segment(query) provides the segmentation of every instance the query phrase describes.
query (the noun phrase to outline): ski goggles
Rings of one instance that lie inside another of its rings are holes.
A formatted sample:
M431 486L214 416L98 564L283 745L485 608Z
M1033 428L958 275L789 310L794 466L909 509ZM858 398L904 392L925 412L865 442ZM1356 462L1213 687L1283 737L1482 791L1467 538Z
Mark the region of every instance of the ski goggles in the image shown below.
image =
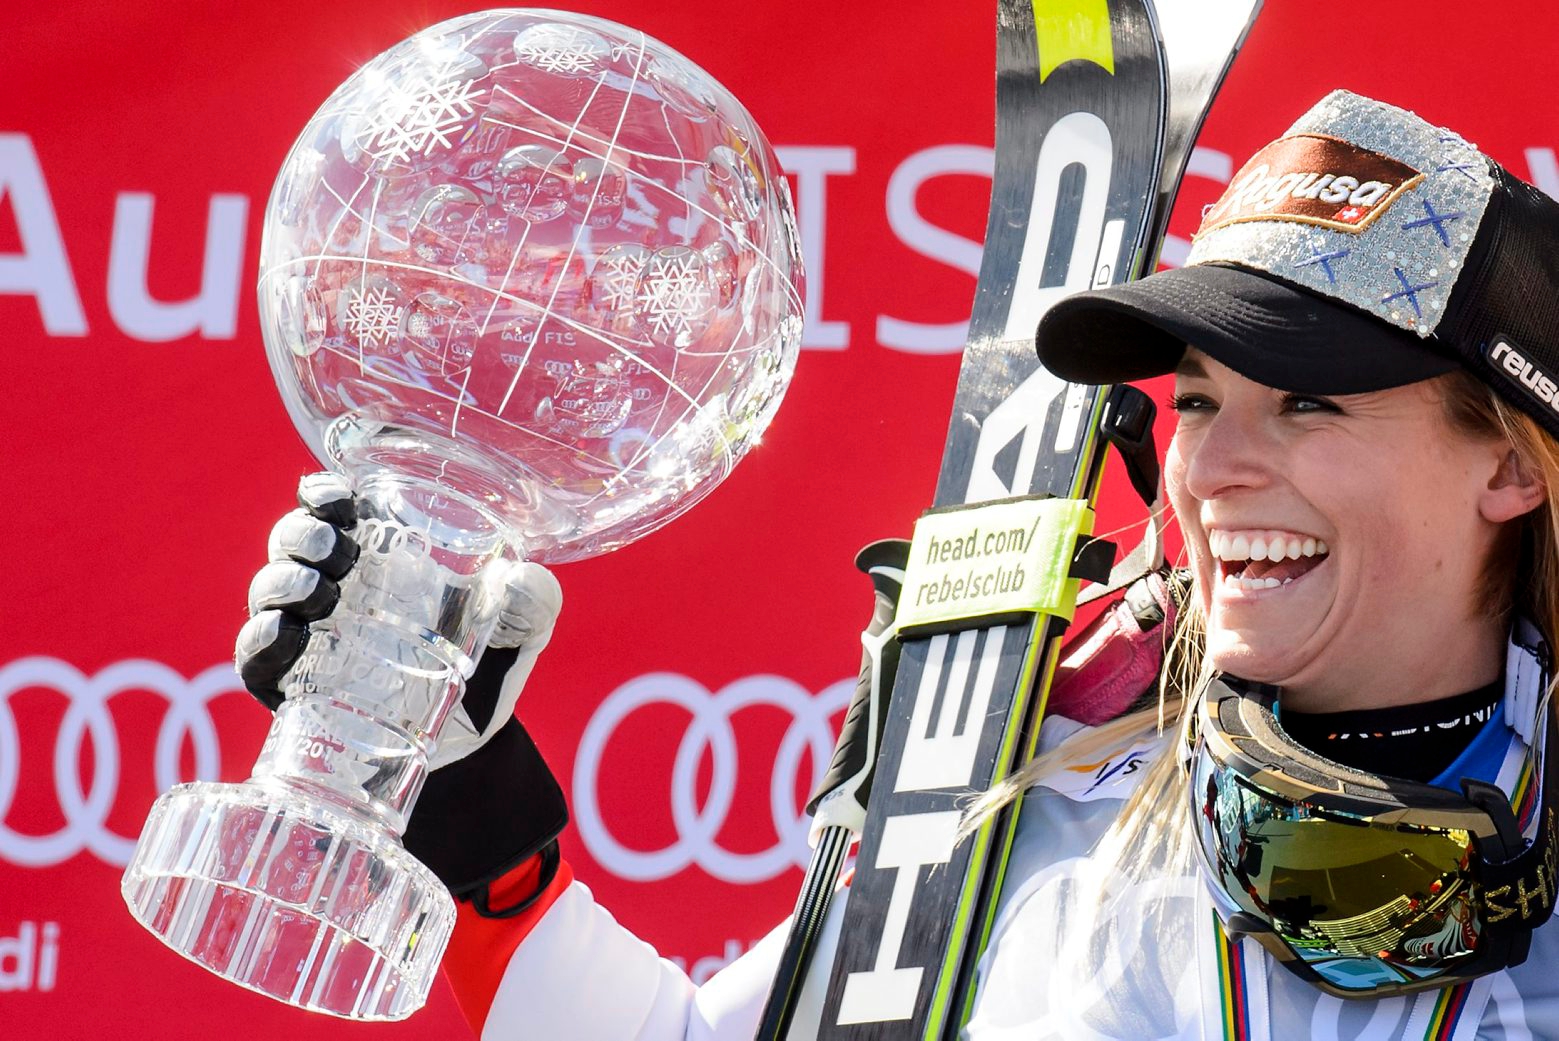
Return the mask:
M1462 793L1426 784L1364 773L1324 759L1290 739L1276 721L1277 688L1225 679L1213 681L1187 722L1185 751L1194 833L1220 919L1230 938L1252 937L1293 973L1335 996L1376 998L1455 983L1517 965L1527 957L1532 931L1551 916L1555 901L1555 815L1540 760L1534 764L1543 820L1529 844L1506 794L1486 781L1464 780ZM1542 728L1554 726L1545 707Z

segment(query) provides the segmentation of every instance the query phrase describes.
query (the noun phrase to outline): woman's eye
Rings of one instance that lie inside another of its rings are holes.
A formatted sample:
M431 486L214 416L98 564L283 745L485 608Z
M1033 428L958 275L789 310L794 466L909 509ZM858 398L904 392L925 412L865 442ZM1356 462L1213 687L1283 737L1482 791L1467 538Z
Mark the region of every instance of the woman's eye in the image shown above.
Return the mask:
M1181 415L1192 413L1215 410L1216 406L1211 400L1204 395L1191 393L1176 393L1170 397L1168 405L1171 410Z
M1323 397L1290 393L1283 396L1283 411L1298 413L1328 413L1337 414L1342 412L1341 408L1332 401Z

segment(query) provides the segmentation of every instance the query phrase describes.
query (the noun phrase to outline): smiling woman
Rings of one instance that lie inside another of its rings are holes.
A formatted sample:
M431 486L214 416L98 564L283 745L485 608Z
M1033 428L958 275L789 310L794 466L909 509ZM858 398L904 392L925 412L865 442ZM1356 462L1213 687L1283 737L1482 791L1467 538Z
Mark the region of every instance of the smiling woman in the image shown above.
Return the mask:
M1559 370L1559 207L1453 134L1389 106L1337 91L1247 163L1203 220L1186 268L1061 301L1042 321L1037 342L1045 365L1068 379L1115 383L1173 372L1176 427L1164 479L1188 549L1183 598L1156 708L1071 736L982 802L982 812L1030 787L1027 803L1047 814L1049 778L1073 759L1147 739L1166 710L1185 724L1068 873L1113 880L1013 897L1006 916L1060 933L1067 979L1117 968L1141 1015L1161 1024L1183 1000L1145 997L1175 974L1149 966L1170 953L1122 955L1130 916L1152 937L1204 931L1195 911L1209 897L1217 928L1192 945L1203 976L1200 1011L1247 1036L1482 1037L1488 1027L1549 1037L1559 1025L1559 993L1543 974L1559 944L1547 921L1555 895L1554 771L1544 773L1541 750L1551 735L1548 636L1559 629L1559 421L1546 371ZM1169 900L1166 885L1189 870L1201 876L1189 905ZM1101 1022L1122 1023L1122 1005L1103 999ZM1342 202L1315 189L1366 183ZM1322 994L1373 1000L1330 1007ZM1037 910L1038 893L1067 910ZM1274 960L1293 974L1266 976Z

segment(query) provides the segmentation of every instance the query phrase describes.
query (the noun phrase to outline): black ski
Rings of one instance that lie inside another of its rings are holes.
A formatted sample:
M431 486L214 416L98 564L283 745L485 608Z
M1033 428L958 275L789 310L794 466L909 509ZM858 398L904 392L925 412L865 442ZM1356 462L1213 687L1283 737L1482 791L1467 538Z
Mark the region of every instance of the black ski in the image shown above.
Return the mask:
M1260 0L1161 0L1171 15L1169 66L1150 0L998 0L998 86L995 178L984 255L936 497L937 508L1039 495L1086 506L1097 491L1103 460L1099 423L1107 389L1066 383L1039 369L1032 334L1043 311L1065 294L1138 276L1155 256L1173 194L1201 118ZM960 844L952 840L965 800L1011 773L1030 753L1077 582L1066 582L1045 613L1020 615L903 641L851 892L816 1037L828 1041L953 1037L967 1013L972 967L987 934L1016 820L1011 811ZM1071 539L1088 528L1079 520L1060 551L1072 555ZM918 597L911 577L903 588L905 607ZM930 556L959 552L950 539Z

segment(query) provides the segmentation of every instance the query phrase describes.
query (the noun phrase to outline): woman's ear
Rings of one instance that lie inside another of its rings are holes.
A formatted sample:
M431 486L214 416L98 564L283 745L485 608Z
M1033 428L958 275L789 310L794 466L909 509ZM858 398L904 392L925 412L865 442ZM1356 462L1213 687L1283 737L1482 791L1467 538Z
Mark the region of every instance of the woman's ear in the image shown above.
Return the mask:
M1484 519L1493 523L1503 523L1530 512L1545 503L1547 494L1546 486L1533 467L1529 466L1513 448L1507 448L1485 490L1479 497L1479 511Z

